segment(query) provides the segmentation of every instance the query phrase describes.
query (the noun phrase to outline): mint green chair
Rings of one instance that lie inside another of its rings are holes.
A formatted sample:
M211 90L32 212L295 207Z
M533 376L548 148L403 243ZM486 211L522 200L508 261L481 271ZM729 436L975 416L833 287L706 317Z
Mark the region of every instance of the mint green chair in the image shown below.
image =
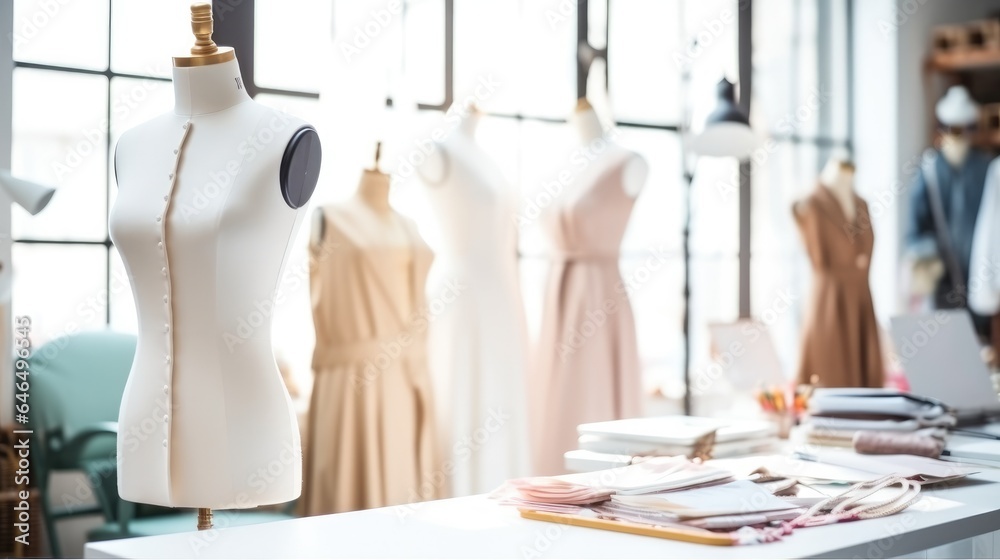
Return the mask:
M120 499L117 489L116 452L117 421L121 400L135 353L136 339L135 335L106 331L91 331L61 337L33 350L28 362L30 389L30 425L33 430L32 450L51 554L59 558L60 551L55 527L58 521L69 517L98 514L104 515L104 524L88 533L88 540L104 540L190 531L196 529L196 513L192 511L137 504ZM83 471L98 501L98 506L84 506L75 492L59 495L50 493L50 476L57 471ZM245 510L216 513L216 527L222 527L290 519L291 504L282 511Z

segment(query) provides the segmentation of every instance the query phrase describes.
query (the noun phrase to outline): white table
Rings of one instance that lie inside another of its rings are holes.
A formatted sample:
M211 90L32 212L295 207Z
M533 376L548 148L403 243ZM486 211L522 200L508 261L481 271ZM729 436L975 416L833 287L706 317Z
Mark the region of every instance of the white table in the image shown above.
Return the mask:
M713 547L521 519L515 511L478 496L232 528L87 544L85 551L86 558L172 557L223 558L331 558L353 557L482 558L757 558L837 557L889 558L1000 530L1000 470L987 469L954 486L924 492L925 497L917 506L892 517L799 530L782 542L758 546ZM216 512L217 528L225 524L227 512ZM986 554L1000 556L996 548Z

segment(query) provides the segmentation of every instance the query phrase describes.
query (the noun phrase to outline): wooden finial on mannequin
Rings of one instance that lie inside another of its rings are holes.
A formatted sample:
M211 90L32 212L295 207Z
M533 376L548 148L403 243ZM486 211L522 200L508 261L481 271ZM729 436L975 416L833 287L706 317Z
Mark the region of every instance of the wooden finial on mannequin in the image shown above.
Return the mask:
M214 30L214 23L211 4L207 2L199 2L191 5L191 19L192 31L196 38L195 45L191 49L191 54L201 56L213 54L218 52L218 47L212 39L212 35Z
M230 47L220 47L211 39L214 28L214 20L212 14L212 6L210 2L196 2L191 5L191 30L195 37L195 43L188 55L173 57L174 67L190 67L211 65L235 60L235 50Z

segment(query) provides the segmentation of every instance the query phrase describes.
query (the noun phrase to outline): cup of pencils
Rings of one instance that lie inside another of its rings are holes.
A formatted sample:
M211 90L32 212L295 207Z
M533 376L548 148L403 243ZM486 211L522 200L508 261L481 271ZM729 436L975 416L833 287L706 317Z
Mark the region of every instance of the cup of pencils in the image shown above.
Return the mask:
M755 391L755 396L764 414L778 425L778 436L783 439L787 439L792 428L807 409L809 394L804 386L798 386L792 392L787 386L761 386Z

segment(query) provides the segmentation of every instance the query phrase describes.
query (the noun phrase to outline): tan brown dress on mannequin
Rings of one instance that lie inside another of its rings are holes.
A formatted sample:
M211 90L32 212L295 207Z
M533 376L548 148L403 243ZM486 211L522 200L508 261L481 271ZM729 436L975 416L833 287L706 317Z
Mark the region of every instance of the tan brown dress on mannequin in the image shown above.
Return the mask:
M867 205L863 199L854 194L857 211L854 221L848 220L842 207L828 188L818 185L814 192L794 207L793 212L812 265L813 277L812 295L808 310L798 377L799 383L808 383L815 374L820 385L826 387L882 387L884 372L877 325L868 280L874 237Z
M557 252L549 274L538 346L537 375L530 381L533 454L536 474L549 475L564 472L563 453L578 448L577 424L616 419L641 415L640 370L634 320L627 292L619 270L619 249L634 203L623 188L622 173L627 159L612 164L597 177L590 177L591 185L580 193L565 192L549 210L543 224Z
M304 485L300 510L307 516L394 505L435 498L438 490L431 479L436 466L432 400L426 356L426 312L424 286L432 255L412 222L396 214L404 222L410 246L380 247L362 237L349 212L335 206L324 208L325 225L321 243L310 247L311 292L316 341L312 365L315 376L305 451Z

